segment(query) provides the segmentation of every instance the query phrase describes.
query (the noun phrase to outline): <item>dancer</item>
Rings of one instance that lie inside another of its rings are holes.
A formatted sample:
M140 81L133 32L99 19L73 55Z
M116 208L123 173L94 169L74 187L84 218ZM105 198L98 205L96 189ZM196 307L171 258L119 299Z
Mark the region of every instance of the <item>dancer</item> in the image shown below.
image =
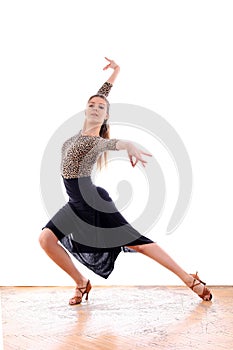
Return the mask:
M80 262L103 278L107 278L113 270L115 261L121 251L133 250L149 257L174 273L203 300L209 301L213 298L210 291L200 279L197 274L189 274L184 270L156 243L141 234L132 227L118 211L106 190L93 184L91 177L92 170L96 162L100 168L103 162L106 162L106 151L126 150L132 166L135 167L138 162L145 166L147 162L146 158L152 155L144 152L129 141L109 138L110 127L108 122L109 118L109 104L107 97L120 71L120 67L113 60L106 58L108 63L103 70L112 69L111 75L95 95L91 96L88 100L85 112L85 118L82 130L67 140L62 146L61 173L66 190L69 197L69 202L55 214L43 228L39 238L40 244L50 258L72 278L76 284L74 296L69 301L70 305L80 304L84 295L88 298L91 287L90 280L81 274L66 251L67 250ZM123 243L117 244L119 237Z

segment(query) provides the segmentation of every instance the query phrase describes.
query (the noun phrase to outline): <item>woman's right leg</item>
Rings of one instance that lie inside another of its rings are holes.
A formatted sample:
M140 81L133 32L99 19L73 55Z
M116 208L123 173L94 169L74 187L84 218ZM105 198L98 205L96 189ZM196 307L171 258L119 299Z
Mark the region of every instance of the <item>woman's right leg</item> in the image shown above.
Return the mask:
M177 275L187 286L191 288L196 278L195 278L191 275L182 269L157 243L152 243L150 244L146 244L135 246L128 246L128 247L137 251L149 257ZM196 282L194 287L192 289L196 294L201 295L206 287L201 283ZM212 297L210 292L208 289L209 293L204 297L204 300L211 300Z
M39 240L41 246L50 258L61 268L75 281L76 285L76 289L75 296L79 297L82 294L78 288L84 288L87 284L88 280L80 273L76 267L68 254L62 246L58 243L58 239L50 229L44 228L40 235Z

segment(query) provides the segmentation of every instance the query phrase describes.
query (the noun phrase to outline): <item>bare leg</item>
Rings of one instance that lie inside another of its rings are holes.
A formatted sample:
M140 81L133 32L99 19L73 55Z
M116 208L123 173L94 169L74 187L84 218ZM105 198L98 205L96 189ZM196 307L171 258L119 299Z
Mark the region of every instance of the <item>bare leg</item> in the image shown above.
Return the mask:
M152 244L147 244L135 246L129 246L129 248L133 249L151 258L174 273L189 287L191 287L194 281L194 279L190 274L185 271L156 243L150 243ZM199 284L193 288L193 291L198 294L202 294L204 288L203 284ZM206 298L205 296L205 300L209 300L208 294Z
M39 240L41 246L45 251L50 258L61 268L74 280L76 284L75 295L77 296L81 296L81 292L77 288L83 288L87 283L87 279L80 273L63 247L58 243L58 239L50 229L45 228L40 235Z

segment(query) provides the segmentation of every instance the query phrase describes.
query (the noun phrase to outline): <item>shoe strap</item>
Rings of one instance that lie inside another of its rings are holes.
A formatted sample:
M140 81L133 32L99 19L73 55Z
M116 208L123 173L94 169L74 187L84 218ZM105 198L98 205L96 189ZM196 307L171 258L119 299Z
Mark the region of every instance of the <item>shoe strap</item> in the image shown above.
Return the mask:
M190 287L193 291L193 288L201 284L202 283L198 280L194 278L192 286ZM196 282L196 283L195 284L195 282Z
M86 286L82 287L78 287L75 289L79 290L83 297L83 294L85 294L87 287L90 282L90 280L88 280ZM84 290L84 291L81 290L85 289Z

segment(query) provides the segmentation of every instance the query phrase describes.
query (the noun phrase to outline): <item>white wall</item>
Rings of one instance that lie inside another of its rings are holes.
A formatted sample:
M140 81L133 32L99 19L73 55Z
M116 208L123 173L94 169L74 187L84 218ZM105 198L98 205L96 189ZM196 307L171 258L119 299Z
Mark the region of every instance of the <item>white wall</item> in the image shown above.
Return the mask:
M129 103L151 109L167 120L180 135L188 151L192 164L194 180L192 200L184 221L171 236L160 235L159 243L166 250L189 272L199 271L201 276L210 284L232 284L232 249L231 245L232 225L233 169L232 165L233 69L232 35L233 31L232 12L232 1L124 1L64 1L56 0L26 1L5 1L0 10L1 54L1 200L2 204L0 261L1 265L1 285L73 285L73 281L48 258L37 243L40 229L48 220L40 195L40 166L43 152L52 134L63 122L84 109L87 97L94 92L108 76L109 72L103 72L102 68L105 64L104 55L114 59L121 65L121 73L111 93L111 103ZM78 264L81 270L97 285L110 284L180 284L179 280L165 269L139 254L121 254L111 275L108 280L102 279ZM174 186L178 185L175 177Z

